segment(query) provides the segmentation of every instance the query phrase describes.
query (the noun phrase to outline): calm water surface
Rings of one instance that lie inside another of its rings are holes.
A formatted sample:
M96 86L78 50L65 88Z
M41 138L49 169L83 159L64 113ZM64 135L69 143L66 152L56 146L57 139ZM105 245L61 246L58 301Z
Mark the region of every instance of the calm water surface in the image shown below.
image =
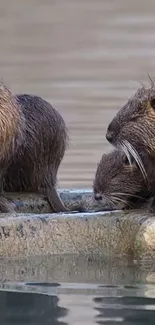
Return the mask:
M141 324L154 324L155 320L155 265L148 262L141 265L135 262L126 261L122 258L121 260L94 258L67 256L62 257L34 258L21 261L0 261L0 274L1 278L0 291L0 303L1 311L0 324L18 324L22 325L27 324L36 324L44 325L48 324L81 325L112 324L136 325Z

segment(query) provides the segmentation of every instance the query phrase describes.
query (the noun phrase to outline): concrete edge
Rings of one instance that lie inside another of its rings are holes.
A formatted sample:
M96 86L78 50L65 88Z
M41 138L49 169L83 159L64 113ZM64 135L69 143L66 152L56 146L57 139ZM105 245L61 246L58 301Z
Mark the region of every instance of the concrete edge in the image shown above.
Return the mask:
M0 220L0 257L18 257L23 258L28 256L66 254L90 255L113 256L121 256L126 255L138 259L155 259L155 217L148 216L144 211L135 211L129 212L117 211L115 212L109 212L66 214L26 214L22 213L6 214L2 214Z

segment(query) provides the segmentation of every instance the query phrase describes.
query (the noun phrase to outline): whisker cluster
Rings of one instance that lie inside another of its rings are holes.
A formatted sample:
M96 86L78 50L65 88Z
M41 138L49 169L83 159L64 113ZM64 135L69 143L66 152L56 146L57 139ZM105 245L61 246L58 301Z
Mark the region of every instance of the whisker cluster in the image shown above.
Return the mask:
M118 204L121 203L123 204L123 207L130 206L128 207L132 208L132 205L128 202L129 201L125 199L127 198L122 198L119 196L124 196L122 195L126 193L110 193L110 198L108 195L104 195L104 198L106 202L109 206L111 208L116 209L118 208ZM127 193L126 196L129 196Z
M136 162L139 167L144 179L147 183L147 180L148 182L147 175L145 168L141 159L138 153L134 147L126 140L123 140L122 143L122 149L126 155L128 160L129 160L129 164L131 165L131 158L129 158L130 155L134 158Z

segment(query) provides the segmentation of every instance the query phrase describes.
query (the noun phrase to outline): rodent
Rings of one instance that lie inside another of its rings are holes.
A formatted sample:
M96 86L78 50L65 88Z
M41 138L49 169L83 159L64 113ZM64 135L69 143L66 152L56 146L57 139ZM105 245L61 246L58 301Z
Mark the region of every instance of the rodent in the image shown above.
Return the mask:
M13 95L5 86L1 84L0 89L0 128L1 132L0 139L1 143L0 150L0 177L1 195L3 190L9 192L23 191L40 192L46 196L52 208L55 212L68 211L62 202L56 191L56 181L58 169L65 152L68 142L67 128L63 119L59 113L52 107L52 105L40 97L26 94L17 95ZM0 200L0 208L2 212L7 212L11 209L8 202L2 194L2 205Z
M99 163L95 174L95 178L93 184L93 188L94 196L95 200L100 201L107 207L108 205L110 210L122 209L141 208L146 202L146 207L150 206L149 205L149 199L151 198L151 194L149 192L144 179L139 168L138 167L136 162L133 158L130 163L123 151L116 149L111 152L107 154L103 154Z
M127 156L129 160L131 156L135 159L140 169L145 180L148 184L149 191L151 191L154 198L152 204L150 211L155 211L155 86L152 81L150 88L146 88L144 85L139 89L137 91L133 97L129 99L127 103L120 109L109 125L107 129L106 137L109 142L114 146L118 148L122 149Z
M12 158L19 148L24 140L25 119L24 119L21 108L18 104L16 97L12 93L3 83L0 83L0 210L3 212L8 212L12 210L11 206L8 201L3 195L3 188L4 176L9 165L12 159Z

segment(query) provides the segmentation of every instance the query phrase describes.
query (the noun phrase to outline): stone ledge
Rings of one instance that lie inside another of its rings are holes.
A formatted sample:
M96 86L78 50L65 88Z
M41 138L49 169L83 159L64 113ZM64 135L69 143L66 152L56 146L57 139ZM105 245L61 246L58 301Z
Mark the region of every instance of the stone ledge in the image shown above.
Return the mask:
M155 217L149 217L143 212L134 211L126 212L109 212L65 214L23 214L19 213L9 214L2 214L0 220L0 257L21 257L52 254L84 254L110 256L120 256L127 255L139 259L151 259L155 258L154 242L155 232Z
M88 189L84 190L63 190L59 191L61 197L63 201L70 210L75 210L79 209L84 212L78 213L73 212L56 214L51 212L50 206L44 197L35 194L9 193L6 196L15 204L16 210L14 213L0 214L0 257L5 257L22 258L30 256L66 254L88 255L115 256L130 256L135 259L155 259L155 217L144 210L114 211L103 211L108 208L93 201L92 190Z

